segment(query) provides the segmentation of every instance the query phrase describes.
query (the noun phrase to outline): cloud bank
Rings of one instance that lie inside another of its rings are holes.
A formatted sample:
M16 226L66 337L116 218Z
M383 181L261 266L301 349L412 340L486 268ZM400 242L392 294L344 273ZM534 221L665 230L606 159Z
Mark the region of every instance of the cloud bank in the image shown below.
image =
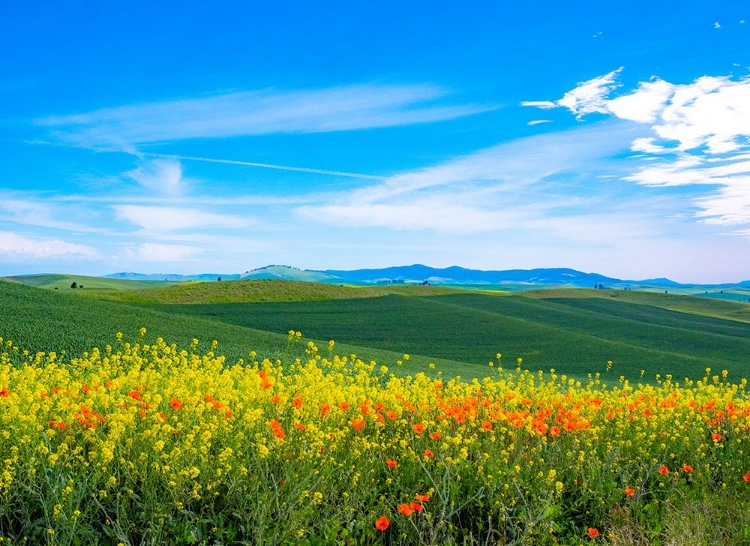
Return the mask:
M655 77L639 84L635 90L612 98L619 86L617 79L623 68L582 83L556 101L527 101L521 105L540 108L566 108L579 118L594 112L650 126L651 135L633 139L630 150L639 154L649 162L622 179L646 186L711 186L710 194L693 199L698 211L695 215L701 222L732 227L750 224L750 77L740 78L705 76L686 84L673 84ZM746 229L737 232L745 235Z

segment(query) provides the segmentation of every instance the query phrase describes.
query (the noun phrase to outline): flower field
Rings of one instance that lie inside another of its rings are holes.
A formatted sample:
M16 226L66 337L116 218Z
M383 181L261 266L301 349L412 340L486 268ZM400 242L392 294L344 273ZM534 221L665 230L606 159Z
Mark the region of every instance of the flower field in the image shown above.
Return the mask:
M0 544L451 544L739 544L750 540L750 405L746 379L733 382L725 371L693 381L657 377L652 383L632 385L624 379L608 385L596 374L585 383L555 373L522 371L520 362L505 370L498 354L483 381L398 372L400 361L388 366L336 353L334 342L319 348L290 331L287 359L271 361L250 353L244 362L228 363L216 350L200 353L197 341L183 349L159 339L147 344L144 330L130 343L119 333L114 344L63 362L53 353L28 354L4 339L0 356Z

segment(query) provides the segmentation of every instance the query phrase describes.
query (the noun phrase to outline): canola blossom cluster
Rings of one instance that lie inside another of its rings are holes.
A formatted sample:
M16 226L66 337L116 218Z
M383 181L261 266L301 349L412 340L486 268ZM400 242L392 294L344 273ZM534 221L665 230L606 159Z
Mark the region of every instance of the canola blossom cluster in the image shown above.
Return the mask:
M668 512L686 502L732 503L740 513L749 513L750 477L750 402L746 380L730 382L726 372L696 381L658 378L653 384L630 385L624 378L607 386L597 374L582 382L553 372L493 369L485 379L443 378L439 371L411 375L349 355L335 355L333 341L323 350L290 331L288 360L268 360L250 352L248 360L230 364L218 354L216 341L208 352L198 352L198 340L184 350L159 338L148 344L143 330L132 344L117 333L115 344L64 362L53 353L28 354L3 339L0 355L0 543L80 544L235 543L547 544L601 541L616 531L617 521L634 522L657 536Z

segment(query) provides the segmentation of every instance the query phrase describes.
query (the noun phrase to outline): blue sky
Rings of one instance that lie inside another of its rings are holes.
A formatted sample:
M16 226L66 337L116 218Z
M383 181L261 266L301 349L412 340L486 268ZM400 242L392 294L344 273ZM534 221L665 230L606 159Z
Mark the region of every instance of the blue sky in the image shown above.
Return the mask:
M666 277L685 282L734 282L750 278L750 2L641 2L261 2L71 2L4 3L0 16L0 275L53 272L101 275L121 271L188 273L238 273L271 263L311 269L350 269L418 263L486 269L569 267L624 278Z

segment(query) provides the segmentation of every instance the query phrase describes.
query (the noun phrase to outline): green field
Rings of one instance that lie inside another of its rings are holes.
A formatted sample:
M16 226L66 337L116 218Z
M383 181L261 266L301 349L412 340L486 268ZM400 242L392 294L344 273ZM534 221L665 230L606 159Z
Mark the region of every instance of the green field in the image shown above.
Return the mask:
M286 332L276 333L238 326L215 320L176 313L169 309L160 311L140 306L76 296L73 290L63 291L45 290L14 283L0 281L0 309L4 310L0 325L0 337L14 342L16 346L33 352L65 351L68 356L77 356L95 347L103 348L106 344L114 344L115 334L121 331L128 339L135 339L137 331L143 326L148 330L146 341L152 343L157 336L182 346L187 346L193 338L199 339L201 348L207 351L214 339L219 341L218 353L224 355L230 364L241 358L247 359L249 351L256 351L261 357L284 358L289 350ZM361 358L393 365L404 353L353 344L337 343L336 350L341 354L355 354ZM445 373L456 374L466 372L466 363L414 355L404 367L408 372L428 371L430 362L435 362ZM485 370L475 367L477 375ZM323 346L328 345L326 340L321 340Z
M747 356L750 352L750 323L670 310L652 305L599 298L576 297L581 291L571 290L568 298L537 299L521 296L498 297L480 294L460 294L420 298L392 295L380 298L315 302L193 305L152 305L154 309L195 316L241 326L280 333L293 328L315 339L332 338L343 342L486 365L500 351L506 366L515 366L516 358L522 358L525 367L532 369L556 368L560 372L578 376L605 369L607 361L614 361L613 373L636 379L645 368L650 375L671 373L678 377L700 375L706 367L727 367L743 374L750 371Z
M649 379L658 373L684 377L698 377L706 367L731 370L733 374L750 375L750 305L696 297L649 292L579 289L540 290L514 294L460 290L429 286L355 287L294 281L262 280L171 284L119 280L83 278L84 290L45 290L9 283L1 283L0 302L9 317L0 327L0 335L34 351L65 350L72 355L111 342L114 332L134 333L143 325L152 334L183 345L195 337L206 343L219 339L221 352L232 361L260 348L278 356L286 349L286 333L292 329L324 344L332 338L363 357L391 362L404 352L416 356L407 369L425 369L430 361L440 362L445 373L482 376L497 353L502 353L501 365L515 368L518 357L528 369L551 369L577 377L606 369L608 360L614 363L606 378L615 379L622 375L635 380L645 369ZM35 277L36 285L47 289L75 278L70 276Z

